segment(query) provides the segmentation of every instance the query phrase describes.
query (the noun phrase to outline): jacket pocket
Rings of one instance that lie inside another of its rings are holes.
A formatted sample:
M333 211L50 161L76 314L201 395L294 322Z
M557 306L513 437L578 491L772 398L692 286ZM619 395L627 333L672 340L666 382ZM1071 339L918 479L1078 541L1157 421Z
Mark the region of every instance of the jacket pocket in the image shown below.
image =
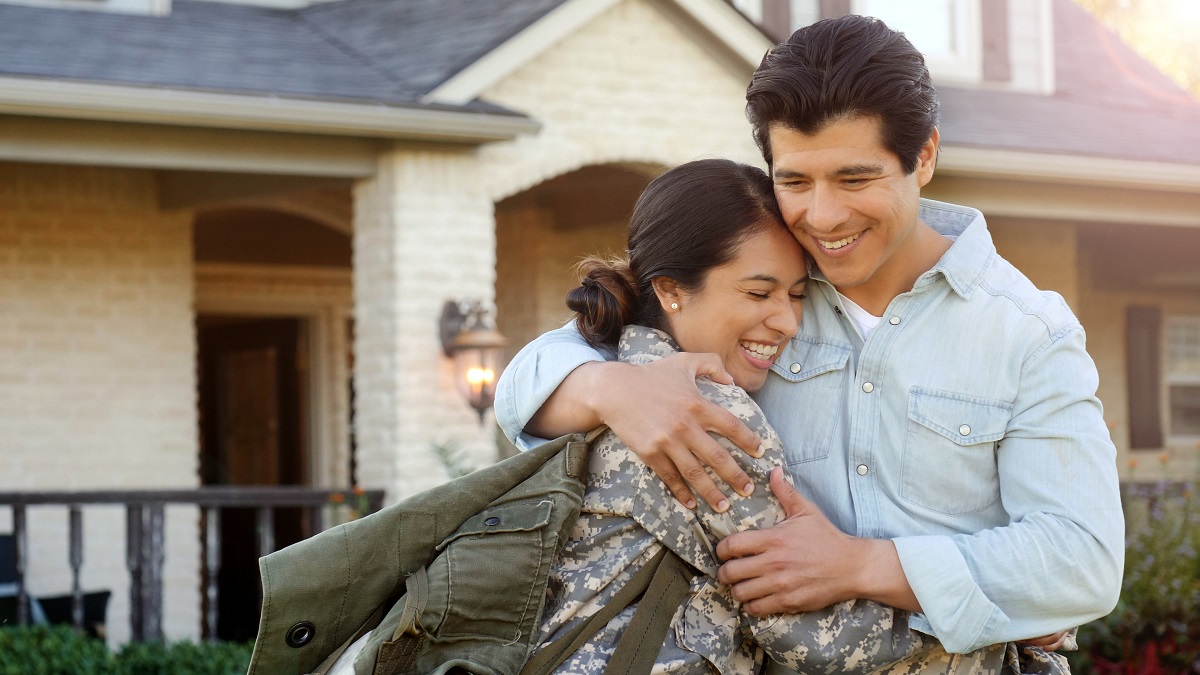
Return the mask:
M841 445L842 401L851 349L849 345L819 342L801 335L791 341L771 369L779 378L768 378L768 383L755 398L782 440L789 465L822 459L829 455L832 447Z
M441 552L428 567L430 598L421 618L422 627L439 638L480 637L512 641L527 638L542 599L542 592L557 543L557 533L548 531L553 507L553 500L544 498L536 501L519 501L492 506L474 516L435 548Z
M901 497L906 501L943 514L956 515L980 511L994 504L1000 498L999 481L996 460L996 445L1004 436L1012 411L1011 403L916 387L910 391L901 481Z

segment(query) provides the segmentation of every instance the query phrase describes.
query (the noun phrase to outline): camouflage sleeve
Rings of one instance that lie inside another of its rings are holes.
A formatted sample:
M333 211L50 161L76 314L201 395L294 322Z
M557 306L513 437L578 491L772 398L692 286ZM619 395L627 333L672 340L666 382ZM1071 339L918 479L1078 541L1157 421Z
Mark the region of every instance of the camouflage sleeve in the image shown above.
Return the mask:
M885 669L939 647L935 639L907 628L907 613L878 603L862 600L846 601L818 611L760 618L745 614L726 586L720 585L725 601L738 610L742 633L756 643L774 660L807 673L865 673ZM781 441L755 402L739 387L702 380L699 388L707 398L731 411L760 437L764 450L763 457L756 459L739 450L727 439L713 436L726 448L757 486L750 496L731 495L729 509L723 514L714 513L701 499L696 514L713 546L732 532L773 526L784 519L784 509L768 487L769 476L774 467L784 465L784 454Z

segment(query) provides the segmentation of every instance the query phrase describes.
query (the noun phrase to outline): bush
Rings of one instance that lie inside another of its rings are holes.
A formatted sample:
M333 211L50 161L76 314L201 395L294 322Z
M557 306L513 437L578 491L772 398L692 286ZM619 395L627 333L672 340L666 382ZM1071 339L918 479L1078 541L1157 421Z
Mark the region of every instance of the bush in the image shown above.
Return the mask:
M78 634L69 626L30 626L26 627L7 627L0 629L0 675L108 675L112 672L112 658L104 642Z
M1116 607L1110 615L1080 628L1078 637L1080 651L1069 656L1075 673L1119 673L1126 675L1169 673L1200 673L1200 596L1200 502L1192 484L1160 483L1155 485L1128 485L1126 491L1125 508L1127 532L1125 570L1121 594Z
M180 642L168 645L161 643L128 643L116 654L110 653L103 641L78 634L69 626L27 626L0 628L0 675L241 675L247 671L253 645L237 643L202 643Z

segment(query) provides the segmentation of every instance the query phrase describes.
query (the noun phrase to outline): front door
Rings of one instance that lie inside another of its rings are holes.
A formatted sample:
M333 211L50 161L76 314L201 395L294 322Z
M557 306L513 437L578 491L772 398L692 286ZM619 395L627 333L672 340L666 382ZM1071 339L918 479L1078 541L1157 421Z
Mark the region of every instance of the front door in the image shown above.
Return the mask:
M301 319L201 315L197 319L201 450L200 467L203 485L273 486L309 484L304 408L306 381L304 362L304 323ZM253 640L256 634L260 602L258 585L256 517L254 509L224 509L221 515L217 639L237 641ZM302 514L296 509L280 509L275 512L274 535L277 549L308 536Z

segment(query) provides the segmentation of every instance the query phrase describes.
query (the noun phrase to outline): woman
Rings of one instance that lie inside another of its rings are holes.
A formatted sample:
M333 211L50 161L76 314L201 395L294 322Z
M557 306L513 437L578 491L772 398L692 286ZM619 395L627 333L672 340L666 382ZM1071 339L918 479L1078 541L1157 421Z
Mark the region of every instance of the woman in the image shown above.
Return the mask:
M692 580L689 597L676 616L656 661L655 673L751 673L759 670L766 655L803 672L1001 672L1007 651L1004 644L967 655L949 655L930 637L907 629L907 613L867 601L850 601L808 614L760 619L741 612L728 587L716 582L716 543L733 531L771 526L784 519L784 510L771 490L765 489L771 473L773 490L791 490L783 477L783 447L749 394L763 386L780 347L796 333L807 274L804 252L783 224L775 205L771 180L757 168L722 160L702 160L676 167L651 183L636 204L630 225L627 261L586 260L581 266L582 284L568 295L568 306L576 312L576 326L590 343L615 349L621 362L644 363L684 351L719 354L734 385L700 381L703 395L732 411L759 435L764 453L759 460L731 451L758 488L745 497L734 496L721 514L702 503L694 512L682 507L655 475L610 431L594 440L582 515L553 567L540 643L554 640L605 605L639 568L666 546L701 572ZM555 672L601 673L636 607L625 609ZM550 401L542 409L539 427L557 427L556 415L571 416ZM1031 670L1049 673L1043 666L1042 651ZM1008 660L1017 673L1016 648L1010 648ZM1043 659L1061 666L1061 656Z

